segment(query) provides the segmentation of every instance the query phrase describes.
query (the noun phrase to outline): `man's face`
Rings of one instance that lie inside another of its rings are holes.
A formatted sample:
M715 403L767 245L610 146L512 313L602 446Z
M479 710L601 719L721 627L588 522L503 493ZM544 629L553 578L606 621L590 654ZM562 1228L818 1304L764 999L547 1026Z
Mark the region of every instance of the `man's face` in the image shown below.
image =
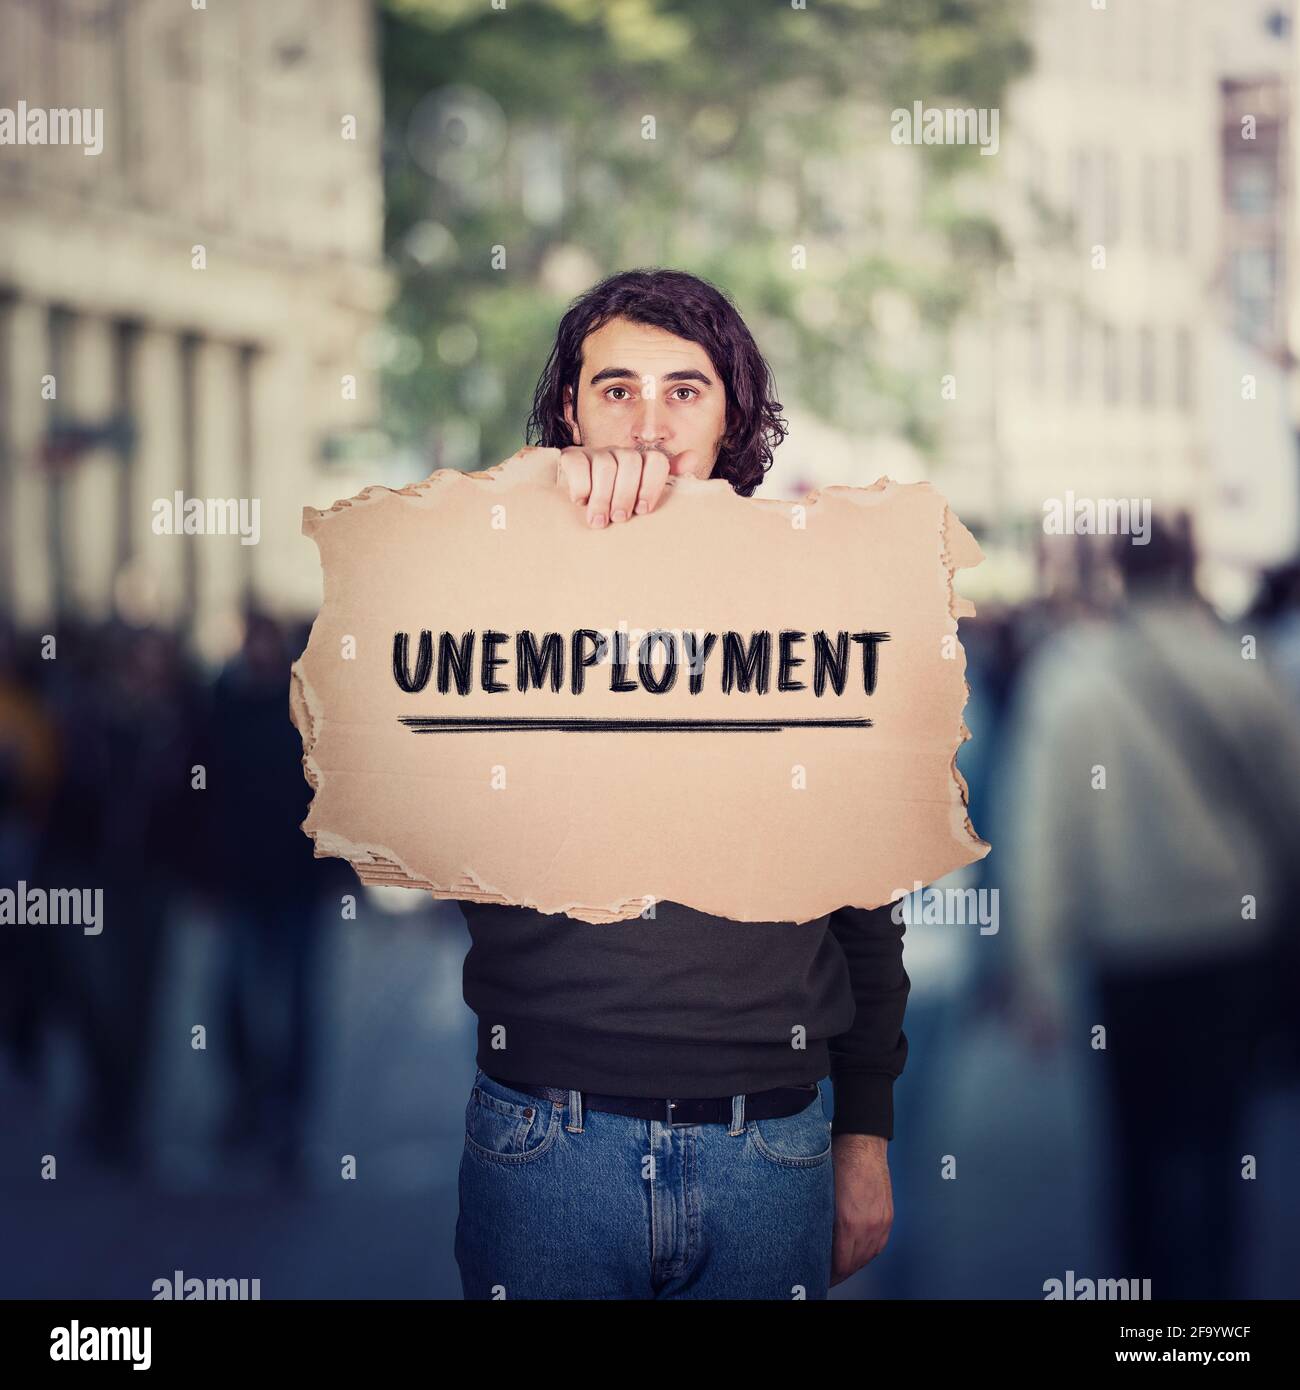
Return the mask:
M576 412L571 397L566 399L565 412L575 443L589 449L617 448L659 449L670 458L690 449L698 462L687 470L699 478L711 476L726 424L727 399L723 382L705 350L698 344L652 326L615 317L584 340Z

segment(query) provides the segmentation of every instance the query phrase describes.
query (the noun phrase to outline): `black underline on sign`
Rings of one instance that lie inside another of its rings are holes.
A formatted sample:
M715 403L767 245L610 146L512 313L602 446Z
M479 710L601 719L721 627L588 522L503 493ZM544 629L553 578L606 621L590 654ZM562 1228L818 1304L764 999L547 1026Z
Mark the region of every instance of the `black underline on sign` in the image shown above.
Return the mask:
M435 717L402 716L399 721L413 732L422 734L480 732L550 731L573 732L773 732L798 728L871 728L873 720L866 718L774 718L766 719L716 718L654 719L577 717L569 718L468 716Z

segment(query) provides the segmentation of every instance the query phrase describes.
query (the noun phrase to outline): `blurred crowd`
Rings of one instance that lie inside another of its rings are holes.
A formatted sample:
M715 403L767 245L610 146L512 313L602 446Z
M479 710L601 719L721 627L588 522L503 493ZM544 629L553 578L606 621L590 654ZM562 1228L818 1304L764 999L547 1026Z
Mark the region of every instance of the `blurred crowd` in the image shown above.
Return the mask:
M74 1039L84 1077L81 1134L101 1160L129 1168L140 1162L148 1083L171 927L186 914L206 911L221 922L222 958L220 1038L230 1074L230 1101L221 1136L223 1145L261 1147L290 1173L301 1160L304 1108L309 1096L316 932L314 903L340 877L338 861L314 859L312 843L300 830L311 797L301 769L301 742L288 717L288 666L305 644L306 628L290 630L264 614L248 613L240 651L216 673L202 669L173 632L114 623L62 623L50 634L0 632L0 886L102 888L106 929L93 939L68 926L13 926L0 930L0 1040L20 1073L39 1086L47 1027L63 1028Z
M1073 1040L1100 1050L1110 1126L1109 1176L1118 1275L1152 1277L1162 1297L1232 1295L1238 1286L1243 1127L1257 1089L1300 1081L1295 985L1300 976L1293 875L1300 796L1300 569L1269 575L1254 609L1230 628L1196 596L1190 532L1157 526L1149 545L1117 544L1095 593L1009 606L986 605L962 629L971 695L965 716L974 736L960 751L974 826L995 848L964 880L1002 893L1001 936L974 950L960 1000L943 1002L945 1022L1004 1014L1034 1050ZM300 827L309 803L298 735L288 719L288 671L307 633L250 612L239 651L219 672L201 669L171 632L68 623L51 635L0 629L0 883L103 887L107 930L92 941L67 928L0 928L0 1047L33 1088L41 1088L45 1030L61 1027L75 1041L87 1080L81 1118L85 1136L104 1159L128 1167L137 1162L169 929L197 905L221 924L222 1047L231 1081L221 1145L259 1147L290 1171L299 1160L311 1091L313 1011L320 999L314 905L325 895L359 891L342 861L317 859ZM904 1029L917 1031L900 1095L919 1103L926 1083L926 981L912 965L914 996Z
M1300 570L1293 566L1268 576L1254 607L1232 626L1220 621L1196 593L1196 548L1186 517L1155 526L1145 546L1121 537L1109 549L1091 604L1060 622L1047 607L972 623L972 698L984 729L971 803L995 850L984 863L989 881L1002 889L1008 953L984 987L1009 1005L1031 1048L1050 1046L1064 1038L1094 1050L1108 1129L1107 1181L1116 1272L1150 1278L1162 1298L1241 1297L1242 1242L1251 1172L1246 1146L1253 1105L1300 1082L1300 878Z

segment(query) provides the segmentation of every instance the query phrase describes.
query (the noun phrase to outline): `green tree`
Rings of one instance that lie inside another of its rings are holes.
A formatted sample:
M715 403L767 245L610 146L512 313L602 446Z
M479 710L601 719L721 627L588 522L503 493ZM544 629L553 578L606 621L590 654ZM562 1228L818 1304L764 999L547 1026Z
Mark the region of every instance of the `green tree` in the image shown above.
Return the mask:
M636 265L672 265L710 278L735 298L776 370L780 390L843 428L891 426L925 447L931 442L937 398L931 369L882 333L881 302L912 310L920 339L937 342L976 282L1004 253L995 223L962 210L957 179L987 178L990 163L969 146L890 147L889 111L913 104L997 107L1009 81L1028 65L1021 0L809 0L805 9L777 0L514 0L495 11L486 0L390 0L381 11L386 118L387 251L400 279L386 379L387 426L397 439L427 451L430 465L466 456L473 467L495 462L520 446L528 404L558 318L573 295L606 273ZM889 178L867 215L846 215L893 155L909 161L907 235L900 244ZM791 269L795 245L807 247L807 269Z

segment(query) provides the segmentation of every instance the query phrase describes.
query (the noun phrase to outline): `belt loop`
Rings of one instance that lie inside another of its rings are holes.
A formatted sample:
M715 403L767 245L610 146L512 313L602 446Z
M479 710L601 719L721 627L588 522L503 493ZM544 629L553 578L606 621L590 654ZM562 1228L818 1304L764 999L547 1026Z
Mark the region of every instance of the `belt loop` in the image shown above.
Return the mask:
M573 1133L583 1133L583 1117L582 1094L580 1090L570 1089L568 1093L568 1100L569 1118L566 1124L566 1131Z
M729 1132L730 1136L738 1136L743 1132L745 1123L744 1114L744 1105L745 1097L743 1093L732 1096L732 1118Z

